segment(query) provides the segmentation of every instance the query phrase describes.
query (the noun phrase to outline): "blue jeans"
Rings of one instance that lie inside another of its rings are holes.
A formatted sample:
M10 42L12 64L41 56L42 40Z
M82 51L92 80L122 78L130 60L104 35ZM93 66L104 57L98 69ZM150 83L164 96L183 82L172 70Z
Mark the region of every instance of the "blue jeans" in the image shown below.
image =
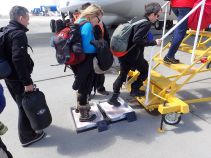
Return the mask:
M184 37L185 37L188 23L188 18L180 24L174 31L173 36L171 43L171 46L166 56L166 57L173 58L174 58L177 51ZM178 21L179 21L186 15L190 12L191 8L172 8L172 10L177 17Z

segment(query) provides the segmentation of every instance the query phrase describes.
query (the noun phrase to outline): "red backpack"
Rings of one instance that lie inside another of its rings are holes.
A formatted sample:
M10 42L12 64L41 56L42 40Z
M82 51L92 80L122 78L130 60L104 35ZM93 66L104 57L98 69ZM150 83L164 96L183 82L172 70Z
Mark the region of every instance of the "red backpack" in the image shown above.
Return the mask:
M73 24L69 26L71 27L66 27L54 35L53 41L56 51L56 58L58 63L61 64L70 65L74 65L79 64L85 60L86 56L83 52L82 45L82 41L81 37L80 28L82 25L86 23L86 21L83 21L79 24Z

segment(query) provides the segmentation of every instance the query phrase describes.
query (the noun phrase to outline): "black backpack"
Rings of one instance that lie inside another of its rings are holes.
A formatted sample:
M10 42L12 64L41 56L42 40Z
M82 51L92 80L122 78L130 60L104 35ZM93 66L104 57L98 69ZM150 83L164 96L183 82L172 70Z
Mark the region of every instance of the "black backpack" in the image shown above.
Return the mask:
M84 61L86 56L85 55L82 49L82 42L80 30L80 27L88 21L83 21L79 24L71 24L70 27L66 27L54 35L53 39L53 43L56 50L56 58L58 63L61 64L70 65L74 65L79 64Z
M91 41L91 45L92 43L96 48L97 51L96 56L98 63L99 66L101 70L105 71L109 69L109 67L110 69L113 63L113 55L111 51L110 52L110 48L108 42L102 39L99 40L97 40Z
M5 40L7 34L15 29L5 29L1 28L0 31L1 29L0 34L0 79L3 79L7 77L11 74L12 70L10 65L6 58L6 53L5 42L6 38Z

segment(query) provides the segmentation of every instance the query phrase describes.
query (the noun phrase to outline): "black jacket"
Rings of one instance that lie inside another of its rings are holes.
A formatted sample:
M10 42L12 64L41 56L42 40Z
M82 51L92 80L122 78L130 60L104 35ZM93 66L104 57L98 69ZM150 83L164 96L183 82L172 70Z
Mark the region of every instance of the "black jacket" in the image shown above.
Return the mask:
M4 44L6 45L6 51L4 55L7 60L8 60L12 67L12 74L6 79L13 80L18 80L22 82L24 86L25 86L29 85L33 83L31 77L31 72L32 74L34 64L27 50L28 46L28 40L26 34L26 33L28 30L26 27L19 23L15 21L10 21L8 25L1 30L8 29L12 30L7 34L6 39Z
M126 58L132 62L137 59L140 60L144 58L143 51L144 53L144 47L147 46L152 46L156 45L156 40L150 41L147 40L147 35L150 29L152 24L149 20L149 19L145 17L148 20L146 21L141 23L134 26L131 34L129 38L128 50L129 49L130 51L122 58L126 59ZM131 48L133 49L130 49Z

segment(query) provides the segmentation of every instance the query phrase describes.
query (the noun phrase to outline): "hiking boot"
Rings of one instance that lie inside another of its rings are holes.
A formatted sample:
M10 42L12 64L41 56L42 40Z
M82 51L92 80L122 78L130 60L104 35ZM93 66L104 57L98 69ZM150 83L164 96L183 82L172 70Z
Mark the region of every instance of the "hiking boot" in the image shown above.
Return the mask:
M105 90L102 91L98 90L97 91L98 93L102 95L106 95L104 96L109 95L109 92Z
M42 139L42 137L43 139L45 135L46 135L44 131L40 132L42 133L35 133L33 137L30 139L23 141L22 144L23 147L26 147Z
M118 107L122 105L120 104L122 103L118 102L118 99L119 93L113 93L112 97L108 100L108 103L116 107Z
M80 115L79 121L82 122L90 122L96 119L97 116L95 114L91 114L90 111L91 108L89 104L85 104L87 105L80 105L78 109L79 109Z
M132 89L130 93L130 96L133 97L141 97L145 96L145 91L137 89Z
M163 59L164 63L169 64L177 64L181 62L178 60L178 59L166 57Z
M4 135L8 130L7 126L5 126L0 120L0 135Z

